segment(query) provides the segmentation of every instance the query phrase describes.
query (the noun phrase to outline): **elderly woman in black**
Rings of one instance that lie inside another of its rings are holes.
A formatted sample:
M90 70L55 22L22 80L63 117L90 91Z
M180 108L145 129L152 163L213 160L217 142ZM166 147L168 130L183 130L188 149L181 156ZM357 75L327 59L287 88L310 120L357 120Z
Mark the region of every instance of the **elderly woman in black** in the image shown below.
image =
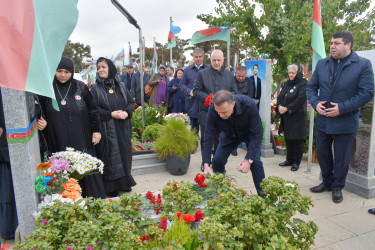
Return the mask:
M116 67L112 61L101 56L97 61L97 73L96 83L91 88L91 92L99 110L101 123L102 139L97 148L98 157L105 163L103 177L105 189L108 196L113 197L119 195L118 191L123 191L127 192L131 191L131 187L136 185L136 184L131 174L132 158L131 142L132 130L131 117L135 107L133 98L130 93L118 79Z
M77 150L82 151L95 156L95 150L94 146L100 141L101 137L98 111L88 88L84 83L73 78L74 70L74 63L70 58L63 56L56 71L53 84L55 95L60 111L55 110L52 104L52 99L40 95L39 100L47 125L43 132L46 136L49 153L65 151L67 147L71 147ZM106 198L101 173L90 175L79 181L82 188L82 197ZM40 123L38 120L38 128L43 130Z
M286 161L279 164L279 166L292 166L291 171L297 171L299 167L302 158L304 145L304 140L307 135L307 107L306 88L307 80L303 77L302 66L294 64L288 66L288 72L289 80L285 83L283 85L277 100L277 111L281 118L279 133L284 133L286 143L287 151Z

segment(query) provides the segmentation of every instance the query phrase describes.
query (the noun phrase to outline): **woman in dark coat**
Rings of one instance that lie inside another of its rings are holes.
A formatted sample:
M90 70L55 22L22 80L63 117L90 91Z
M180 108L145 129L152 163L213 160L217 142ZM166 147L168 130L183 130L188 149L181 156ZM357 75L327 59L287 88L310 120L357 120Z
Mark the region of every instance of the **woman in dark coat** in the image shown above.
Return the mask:
M170 81L168 85L167 90L170 94L172 103L172 113L186 113L185 104L186 99L186 95L181 91L180 90L180 81L182 77L184 70L182 69L177 69L174 76L174 79Z
M91 88L91 93L97 105L100 114L101 128L103 138L96 148L99 157L104 163L104 172L103 176L104 184L107 195L111 197L118 196L118 191L123 191L127 192L131 191L131 187L136 185L131 173L132 161L132 152L131 145L132 129L131 118L135 107L135 103L130 93L119 80L116 76L117 71L116 67L112 61L106 58L100 57L97 62L97 67L98 73L95 84Z
M47 123L47 127L43 131L46 136L49 153L65 151L68 146L96 157L94 145L100 142L101 136L99 122L99 115L92 97L86 84L73 78L74 70L74 63L70 58L63 56L59 65L56 71L53 84L55 95L60 111L55 110L52 104L52 99L46 97L40 96L39 101ZM82 188L82 197L106 198L101 173L85 176L79 183Z
M279 164L279 166L292 166L291 171L297 171L299 167L302 158L304 146L304 140L307 135L307 107L306 88L307 80L303 77L302 66L294 64L288 66L288 74L290 80L284 83L277 99L277 108L276 110L279 114L281 118L279 133L284 133L287 149L287 154L286 161Z
M154 87L153 88L149 102L149 106L156 107L162 107L162 106L167 108L168 106L169 93L167 91L167 87L169 83L169 78L165 74L166 69L164 65L160 65L159 70L159 72L153 75L147 84Z

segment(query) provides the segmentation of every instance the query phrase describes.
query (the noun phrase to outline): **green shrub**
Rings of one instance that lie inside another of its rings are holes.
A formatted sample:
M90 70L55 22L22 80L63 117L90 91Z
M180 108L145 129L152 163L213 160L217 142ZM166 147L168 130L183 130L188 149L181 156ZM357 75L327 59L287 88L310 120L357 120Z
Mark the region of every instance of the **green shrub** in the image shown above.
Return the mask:
M150 125L149 125L146 127L144 132L142 136L143 141L154 141L159 137L160 131L162 127L163 126L157 123L155 123Z

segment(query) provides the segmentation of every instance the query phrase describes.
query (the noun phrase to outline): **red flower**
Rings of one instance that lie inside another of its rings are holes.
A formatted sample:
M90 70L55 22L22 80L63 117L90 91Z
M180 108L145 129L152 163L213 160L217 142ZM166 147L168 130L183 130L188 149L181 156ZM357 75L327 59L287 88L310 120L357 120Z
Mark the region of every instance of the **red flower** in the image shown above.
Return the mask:
M207 107L211 106L213 99L213 95L214 94L210 93L205 100L204 105L209 106Z
M135 146L137 147L141 150L145 150L144 149L142 146L138 145Z
M186 214L181 217L184 219L185 223L194 222L195 222L195 219L193 215L189 214Z
M160 208L156 208L156 214L158 215L159 214L161 209Z
M160 223L159 224L159 228L163 229L165 231L167 228L167 218L168 220L167 216L163 216L161 219Z
M271 106L271 110L273 111L276 111L276 106Z
M195 182L201 187L208 187L208 185L204 183L205 179L204 175L199 173L198 173L194 179Z
M138 108L140 106L136 104L135 103L135 108Z
M202 211L201 210L197 210L195 213L194 217L196 222L198 222L202 219L204 218L203 215Z
M113 202L113 200L111 199L109 199L109 202Z
M145 236L147 235L145 234L144 233L142 238L139 239L143 242L141 243L144 243L144 241L150 241L150 238Z
M150 200L151 203L154 204L155 204L155 196L152 196L152 198Z
M152 192L150 191L149 190L146 194L146 197L149 199L151 199L153 196Z
M181 217L181 212L177 212L176 215L178 219L179 221Z

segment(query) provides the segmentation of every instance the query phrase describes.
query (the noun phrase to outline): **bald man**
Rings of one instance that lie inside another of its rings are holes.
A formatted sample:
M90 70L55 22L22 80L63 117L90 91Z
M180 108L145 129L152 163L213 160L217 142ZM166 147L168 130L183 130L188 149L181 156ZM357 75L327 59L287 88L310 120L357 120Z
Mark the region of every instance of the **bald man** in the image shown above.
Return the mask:
M220 50L214 50L211 54L211 65L205 69L198 72L198 75L196 79L194 84L193 91L194 96L198 99L199 107L198 122L200 126L201 138L201 148L203 148L207 112L209 107L204 104L206 99L210 93L214 94L221 90L229 90L233 95L237 94L237 88L234 81L233 74L229 71L223 67L224 61L224 53ZM217 135L214 145L214 151L215 153L218 143L218 137ZM203 164L201 167L203 171Z

